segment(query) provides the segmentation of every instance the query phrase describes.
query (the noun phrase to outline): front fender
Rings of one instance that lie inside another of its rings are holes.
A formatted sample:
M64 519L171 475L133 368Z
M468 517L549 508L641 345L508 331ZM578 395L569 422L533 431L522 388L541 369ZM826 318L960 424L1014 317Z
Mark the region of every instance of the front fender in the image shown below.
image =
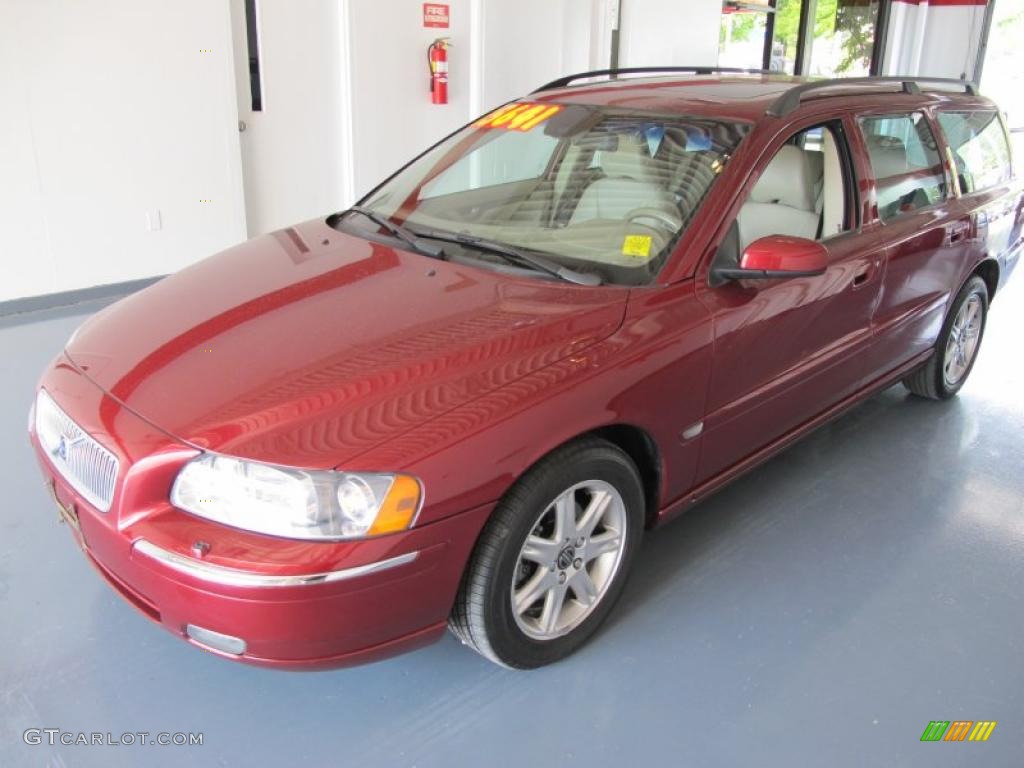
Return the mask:
M395 468L423 479L426 499L419 523L425 524L500 498L520 475L553 450L579 436L610 425L632 424L650 434L662 459L658 497L664 507L686 492L694 480L699 452L699 439L683 440L679 433L703 418L707 384L711 368L712 330L706 311L694 297L691 283L677 286L639 290L631 299L622 327L610 337L442 415L361 456L356 469Z

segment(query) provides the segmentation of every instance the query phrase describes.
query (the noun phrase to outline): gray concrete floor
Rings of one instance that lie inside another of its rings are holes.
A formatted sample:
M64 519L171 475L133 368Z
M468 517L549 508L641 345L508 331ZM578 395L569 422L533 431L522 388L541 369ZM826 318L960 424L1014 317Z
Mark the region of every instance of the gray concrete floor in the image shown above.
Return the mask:
M946 404L916 401L895 386L737 482L678 521L647 537L640 563L612 620L581 653L553 667L528 673L507 672L483 661L451 639L411 655L361 668L309 674L274 672L229 663L190 647L153 626L107 587L81 557L42 488L25 438L26 414L38 372L93 306L0 320L0 480L7 502L0 511L0 766L240 765L491 766L655 765L862 766L1020 765L1024 747L1024 596L1024 363L1024 277L997 299L976 370L959 398ZM26 728L56 728L76 732L203 732L203 747L27 746L21 739ZM924 727L932 719L999 721L988 743L919 743Z

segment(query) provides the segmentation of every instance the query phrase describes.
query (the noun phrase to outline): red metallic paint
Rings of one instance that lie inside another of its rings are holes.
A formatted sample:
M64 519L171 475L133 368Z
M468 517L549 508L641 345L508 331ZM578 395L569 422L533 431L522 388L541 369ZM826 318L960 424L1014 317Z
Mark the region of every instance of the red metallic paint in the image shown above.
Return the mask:
M289 668L330 666L374 659L429 642L441 633L473 544L495 504L519 475L556 447L587 432L635 436L649 445L650 520L664 520L835 414L902 375L926 356L953 294L983 260L998 266L1000 282L1014 268L1021 245L1024 202L1019 184L950 200L884 224L877 220L871 171L855 119L860 115L970 107L993 108L981 97L860 91L808 101L786 119L763 116L772 99L799 80L774 76L624 80L535 94L533 102L593 103L750 121L754 124L653 285L635 288L578 286L519 277L439 261L347 235L316 220L242 244L121 301L89 320L40 382L80 425L119 457L122 468L110 513L97 513L56 474L32 435L44 474L63 503L75 503L91 561L125 597L176 635L190 622L247 640L246 661ZM278 539L221 526L172 508L167 497L179 467L202 448L297 467L403 471L423 480L426 501L416 525L406 532L363 541L326 543ZM849 201L855 228L822 244L827 268L822 276L709 284L710 261L760 171L785 139L808 126L839 120L848 138L859 204ZM359 566L417 550L421 555L409 564L342 582L285 588L217 588L170 570L132 549L140 537L188 558L195 540L211 543L205 562L269 575L302 574Z
M828 266L828 254L824 246L816 241L803 238L780 235L772 235L759 239L748 245L741 256L740 267L744 269L775 272L810 273L824 273Z
M333 468L418 425L583 349L611 334L621 322L628 293L626 289L595 290L528 279L512 281L492 272L433 261L335 231L319 220L294 227L294 235L309 245L304 259L296 264L278 238L260 237L173 275L95 317L81 329L67 355L116 401L191 445L256 460L312 468Z
M444 626L466 557L493 505L482 505L433 524L416 525L411 531L360 542L324 543L279 539L218 525L173 508L167 500L176 471L197 452L155 428L112 399L61 357L44 377L47 391L72 411L78 423L117 455L123 470L110 512L101 515L59 477L33 438L46 481L54 482L60 502L75 505L90 559L116 588L151 618L182 637L187 622L245 638L249 646L244 661L306 666L334 665L371 659L384 651L395 652L420 644L423 634ZM190 545L200 539L212 544L204 562L273 575L314 573L353 567L415 551L421 554L412 562L390 570L342 582L291 587L219 587L170 570L133 549L133 543L142 538L172 552L191 557Z

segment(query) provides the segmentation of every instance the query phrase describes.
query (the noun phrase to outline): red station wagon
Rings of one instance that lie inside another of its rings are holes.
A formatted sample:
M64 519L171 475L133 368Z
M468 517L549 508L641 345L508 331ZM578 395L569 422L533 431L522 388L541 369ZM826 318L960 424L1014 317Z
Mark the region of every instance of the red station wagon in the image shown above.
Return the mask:
M29 428L47 484L87 558L120 594L164 628L224 657L287 668L334 666L375 659L435 641L448 626L466 644L499 664L527 669L557 660L586 642L614 606L647 528L660 524L863 398L901 380L915 395L942 400L957 393L972 369L991 301L1019 259L1024 204L1012 172L1006 128L996 107L963 82L887 78L816 81L706 69L599 72L564 78L479 119L428 150L348 210L253 239L173 275L101 311L79 328L42 378Z

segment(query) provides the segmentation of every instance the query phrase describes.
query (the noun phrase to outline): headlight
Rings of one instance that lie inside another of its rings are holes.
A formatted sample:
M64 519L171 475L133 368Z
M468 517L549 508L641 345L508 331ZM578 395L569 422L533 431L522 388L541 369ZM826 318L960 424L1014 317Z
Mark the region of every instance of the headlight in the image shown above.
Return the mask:
M171 491L171 503L178 508L220 523L260 533L291 538L337 540L373 536L408 529L420 508L422 493L419 481L406 475L309 471L260 463L204 452L186 464L178 474Z

